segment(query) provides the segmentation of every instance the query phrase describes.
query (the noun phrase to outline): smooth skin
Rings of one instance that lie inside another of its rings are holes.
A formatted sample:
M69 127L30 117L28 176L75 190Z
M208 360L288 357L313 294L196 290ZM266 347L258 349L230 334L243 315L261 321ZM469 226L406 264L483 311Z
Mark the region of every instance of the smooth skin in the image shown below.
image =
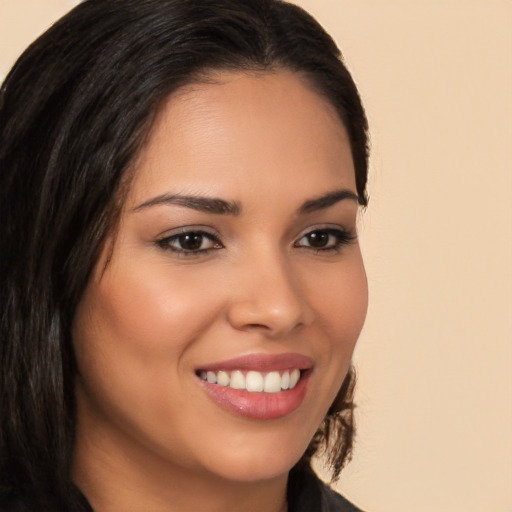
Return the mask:
M191 85L174 93L162 107L149 138L135 165L135 173L116 232L109 237L76 313L73 334L79 373L76 382L78 413L73 477L97 512L250 511L285 512L287 473L301 456L344 380L367 310L367 285L356 229L358 210L353 164L347 134L334 108L299 75L282 70L269 73L217 73L208 82ZM279 419L261 420L243 417L223 408L205 392L195 371L206 364L252 354L291 353L303 354L314 360L306 395L298 409Z

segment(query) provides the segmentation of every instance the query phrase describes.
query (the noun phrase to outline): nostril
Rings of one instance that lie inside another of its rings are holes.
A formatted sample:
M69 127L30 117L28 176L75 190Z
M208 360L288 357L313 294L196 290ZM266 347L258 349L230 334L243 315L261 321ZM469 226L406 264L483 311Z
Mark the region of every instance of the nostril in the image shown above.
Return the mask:
M246 328L251 329L263 329L268 330L269 328L269 326L262 324L255 323L251 323L246 326Z

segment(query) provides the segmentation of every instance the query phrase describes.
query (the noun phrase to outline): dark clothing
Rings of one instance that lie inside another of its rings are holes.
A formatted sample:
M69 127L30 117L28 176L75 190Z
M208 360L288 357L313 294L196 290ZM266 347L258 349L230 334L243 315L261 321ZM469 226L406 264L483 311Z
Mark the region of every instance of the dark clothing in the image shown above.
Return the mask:
M309 467L302 468L294 467L290 473L289 479L287 496L288 500L288 512L362 512L362 511L321 481Z
M287 493L288 507L288 512L363 512L352 504L321 481L316 475L308 466L300 468L297 466L291 470L289 477ZM38 512L42 509L33 504L32 500L18 496L17 499L7 500L7 503L2 504L0 499L0 512ZM81 499L80 511L92 510L81 493L75 488Z

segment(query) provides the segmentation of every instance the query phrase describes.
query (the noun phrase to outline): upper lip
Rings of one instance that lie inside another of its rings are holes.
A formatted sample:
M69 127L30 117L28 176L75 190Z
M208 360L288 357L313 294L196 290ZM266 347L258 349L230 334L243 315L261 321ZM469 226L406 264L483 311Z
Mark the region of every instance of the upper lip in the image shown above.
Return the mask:
M313 361L310 357L296 353L290 353L272 354L258 353L245 355L222 361L211 363L198 367L198 370L211 371L227 370L228 371L241 370L252 371L275 371L293 369L307 370L313 367Z

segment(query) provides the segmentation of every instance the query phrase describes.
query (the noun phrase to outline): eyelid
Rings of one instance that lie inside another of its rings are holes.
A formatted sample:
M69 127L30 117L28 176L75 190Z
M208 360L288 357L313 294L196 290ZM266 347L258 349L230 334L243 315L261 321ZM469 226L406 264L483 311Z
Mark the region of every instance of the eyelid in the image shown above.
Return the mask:
M355 237L357 236L355 227L347 227L343 225L339 224L326 223L326 224L311 225L303 229L296 238L296 241L312 232L321 231L342 232L350 235Z
M184 226L179 226L179 227L167 230L157 235L156 239L158 240L167 239L172 237L181 235L189 233L200 233L212 238L218 239L220 242L220 233L215 229L209 226L201 225L186 225Z

